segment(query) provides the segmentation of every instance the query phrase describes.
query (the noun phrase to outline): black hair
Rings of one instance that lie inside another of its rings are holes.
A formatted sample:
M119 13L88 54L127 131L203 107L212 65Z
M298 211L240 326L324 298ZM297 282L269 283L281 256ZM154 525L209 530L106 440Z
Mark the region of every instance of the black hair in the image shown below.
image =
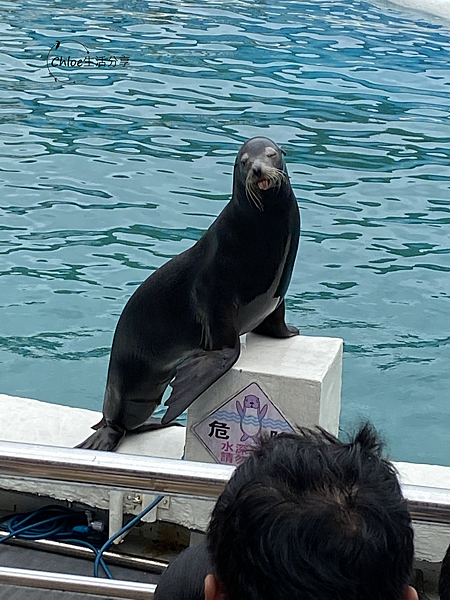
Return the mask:
M207 541L214 571L226 590L227 600L387 600L399 600L408 582L413 560L413 533L410 516L393 466L381 457L382 446L371 426L366 423L348 443L343 442L321 429L314 430L300 429L298 434L283 434L262 440L260 445L235 472L215 506L208 531Z

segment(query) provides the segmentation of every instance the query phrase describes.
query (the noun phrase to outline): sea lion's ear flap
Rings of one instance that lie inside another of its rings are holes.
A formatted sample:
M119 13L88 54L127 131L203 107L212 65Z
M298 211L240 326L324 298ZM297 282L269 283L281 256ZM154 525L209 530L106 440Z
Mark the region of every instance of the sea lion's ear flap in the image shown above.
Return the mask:
M286 156L286 152L281 148L280 148L282 155Z

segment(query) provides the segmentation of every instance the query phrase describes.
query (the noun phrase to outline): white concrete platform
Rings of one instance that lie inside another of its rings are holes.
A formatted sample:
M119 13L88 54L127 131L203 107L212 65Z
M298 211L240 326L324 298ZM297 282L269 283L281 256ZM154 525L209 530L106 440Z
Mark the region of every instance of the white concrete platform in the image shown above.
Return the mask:
M0 394L0 409L2 430L0 434L2 441L13 441L65 447L74 447L93 433L92 426L100 421L103 415L99 412L48 403L36 400ZM185 432L185 427L177 426L157 431L126 437L117 450L122 453L135 454L147 456L159 456L169 458L181 458L184 452Z

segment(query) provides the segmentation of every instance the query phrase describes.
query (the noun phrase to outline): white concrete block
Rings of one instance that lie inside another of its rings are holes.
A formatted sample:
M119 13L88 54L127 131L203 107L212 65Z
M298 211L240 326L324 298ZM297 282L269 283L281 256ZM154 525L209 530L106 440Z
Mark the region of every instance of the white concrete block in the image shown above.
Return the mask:
M214 462L214 458L194 432L194 428L228 400L255 381L292 427L320 425L337 436L339 423L343 341L337 338L297 336L281 340L269 338L249 333L242 345L240 358L231 370L212 386L189 407L186 440L186 459L208 462ZM236 422L239 418L235 400L226 407L226 413L234 410L235 414L229 417ZM265 397L261 402L261 409L267 402ZM209 434L204 434L203 438L208 443ZM216 459L216 462L227 462L225 460ZM239 431L239 442L243 431ZM264 429L264 416L261 423Z
M227 401L252 383L256 383L291 425L312 426L319 424L336 435L338 431L340 406L342 359L342 339L299 336L283 340L277 340L248 333L242 340L240 357L235 366L189 407L186 437L186 459L208 462L215 462L214 458L193 432L194 427ZM190 500L188 505L185 499L178 498L171 503L170 511L165 514L165 519L199 531L205 531L214 502L205 500ZM243 432L238 430L238 443ZM230 403L236 411L236 401ZM267 402L262 400L261 409Z

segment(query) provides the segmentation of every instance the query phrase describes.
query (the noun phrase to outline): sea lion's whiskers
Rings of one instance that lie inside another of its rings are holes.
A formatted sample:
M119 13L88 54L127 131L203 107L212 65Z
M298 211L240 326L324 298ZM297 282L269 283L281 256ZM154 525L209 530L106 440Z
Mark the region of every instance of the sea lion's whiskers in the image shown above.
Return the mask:
M277 191L279 191L281 187L282 179L277 175L279 174L268 173L267 176L268 182L269 180L270 187L276 188Z
M260 198L260 194L258 189L251 185L250 190L250 195L253 202L257 208L261 211L263 211L263 205Z
M280 188L282 183L286 182L287 176L285 172L277 168L273 167L273 168L268 169L266 173L265 172L266 177L273 186L277 186L278 190Z
M261 211L263 210L263 206L260 197L259 191L256 185L252 182L247 179L246 184L246 192L247 196L252 203Z

